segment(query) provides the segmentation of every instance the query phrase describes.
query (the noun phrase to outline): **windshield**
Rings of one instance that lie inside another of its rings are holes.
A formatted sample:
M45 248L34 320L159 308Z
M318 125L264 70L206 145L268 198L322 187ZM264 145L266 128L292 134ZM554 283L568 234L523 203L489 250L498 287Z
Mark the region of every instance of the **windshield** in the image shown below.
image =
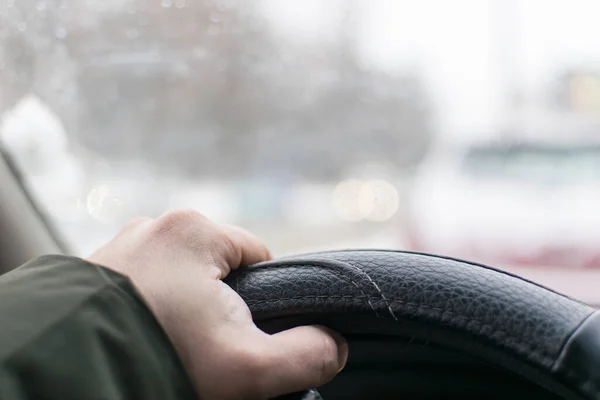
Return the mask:
M75 255L86 255L113 236L127 221L139 216L156 217L172 208L194 208L218 222L244 226L265 240L276 255L340 248L391 248L447 254L503 267L584 299L598 295L594 288L600 281L600 193L598 189L600 122L600 4L595 0L405 0L300 1L284 0L5 0L0 2L0 149L14 162L30 195ZM467 188L451 180L441 158L432 157L438 147L453 142L467 143L470 150L459 169L489 186ZM556 190L542 195L534 190L540 183L573 184L570 191ZM526 189L514 191L500 182L521 181ZM497 148L497 141L529 145Z
M576 184L600 184L600 148L591 144L587 146L576 147L571 145L555 146L482 146L469 149L463 163L463 170L466 175L480 180L489 181L495 180L531 184L567 185Z

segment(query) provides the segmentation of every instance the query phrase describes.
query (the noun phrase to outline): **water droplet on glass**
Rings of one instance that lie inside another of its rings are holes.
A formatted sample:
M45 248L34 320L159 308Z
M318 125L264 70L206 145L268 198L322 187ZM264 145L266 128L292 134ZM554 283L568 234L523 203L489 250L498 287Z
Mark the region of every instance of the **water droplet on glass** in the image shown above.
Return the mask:
M57 39L64 39L66 38L68 33L66 29L63 27L58 27L55 31L55 35Z
M105 223L109 223L115 221L125 206L125 201L122 196L116 188L108 184L103 184L94 187L89 193L86 200L86 207L89 215L98 220Z
M186 5L186 0L175 0L175 7L180 9L185 7Z
M214 12L210 14L210 21L214 23L217 23L221 21L220 15Z
M172 7L173 3L173 0L162 0L161 3L162 6L166 8L168 8Z
M36 8L38 11L42 11L46 9L47 7L47 3L44 1L40 1L36 4Z

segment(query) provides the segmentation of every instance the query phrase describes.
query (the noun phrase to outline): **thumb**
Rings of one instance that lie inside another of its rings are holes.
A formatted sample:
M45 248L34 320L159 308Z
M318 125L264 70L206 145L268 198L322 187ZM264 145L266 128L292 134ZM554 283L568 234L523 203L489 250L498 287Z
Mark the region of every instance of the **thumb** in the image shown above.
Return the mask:
M339 334L321 326L301 326L272 335L268 339L267 352L265 356L269 359L268 370L264 373L263 390L269 398L289 393L318 387L332 380L338 372L344 368L348 357L348 345L345 339Z

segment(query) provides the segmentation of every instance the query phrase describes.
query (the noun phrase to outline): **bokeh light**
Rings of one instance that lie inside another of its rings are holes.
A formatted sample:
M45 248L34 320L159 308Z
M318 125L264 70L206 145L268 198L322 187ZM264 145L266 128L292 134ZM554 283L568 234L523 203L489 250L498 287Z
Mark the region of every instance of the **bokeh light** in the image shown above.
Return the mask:
M397 189L390 183L384 180L373 180L366 183L363 186L361 192L366 194L360 198L370 199L371 203L369 212L364 214L367 220L378 222L383 222L389 220L397 213L399 206L399 197Z
M390 183L384 180L380 179L365 181L354 179L349 179L339 183L334 189L332 199L332 206L335 213L342 219L346 221L355 222L366 220L376 222L381 222L389 220L395 215L398 210L399 204L399 197L397 189Z
M359 199L364 183L363 181L355 179L349 179L339 183L334 189L332 199L332 206L335 213L342 219L346 221L354 222L362 220L364 216L359 207Z

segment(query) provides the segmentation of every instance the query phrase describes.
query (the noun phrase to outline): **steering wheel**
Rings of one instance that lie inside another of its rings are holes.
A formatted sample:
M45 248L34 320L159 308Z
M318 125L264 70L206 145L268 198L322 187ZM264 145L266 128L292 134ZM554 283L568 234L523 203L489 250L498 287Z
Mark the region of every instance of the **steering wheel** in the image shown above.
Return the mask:
M330 383L318 389L324 400L349 399L453 398L506 399L512 396L531 399L600 399L600 315L589 306L519 277L487 266L445 257L398 251L355 250L317 253L284 258L235 271L226 281L247 303L258 326L270 334L299 325L310 324L325 325L343 334L349 342L350 355L346 368Z

